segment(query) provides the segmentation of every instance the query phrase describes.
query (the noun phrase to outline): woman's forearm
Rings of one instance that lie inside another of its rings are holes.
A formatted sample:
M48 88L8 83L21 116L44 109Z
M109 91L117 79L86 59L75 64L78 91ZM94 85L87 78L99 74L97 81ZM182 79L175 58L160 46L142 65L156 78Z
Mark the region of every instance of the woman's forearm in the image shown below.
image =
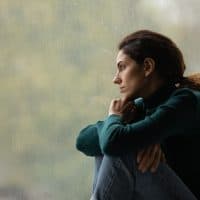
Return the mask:
M117 115L113 114L109 116L105 119L103 127L98 131L99 137L99 141L101 149L104 154L115 155L119 156L121 154L132 151L136 149L144 148L152 144L159 143L163 142L166 138L172 135L183 134L187 134L186 130L188 130L195 125L196 121L196 97L191 92L186 89L178 91L166 102L158 107L153 113L141 120L135 123L124 125L122 121L122 117Z
M102 130L102 128L105 124L105 120L103 121L98 121L97 123L89 125L80 131L80 132L76 140L76 148L83 153L88 156L96 156L103 155L102 150L100 146L99 137L99 132L103 131ZM144 118L144 103L142 98L138 98L134 100L134 103L136 107L136 113L132 113L134 114L128 116L128 118L123 118L124 123L127 123L124 121L128 120L132 121L132 122L140 120ZM123 153L124 153L124 148L119 146L119 150Z

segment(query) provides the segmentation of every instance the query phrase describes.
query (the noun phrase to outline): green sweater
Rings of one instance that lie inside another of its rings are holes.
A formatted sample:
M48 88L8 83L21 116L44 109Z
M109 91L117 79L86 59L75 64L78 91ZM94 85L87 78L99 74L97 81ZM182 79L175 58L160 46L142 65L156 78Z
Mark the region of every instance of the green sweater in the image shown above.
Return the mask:
M144 101L146 108L146 114L145 118L131 124L124 124L121 117L113 114L105 118L105 120L89 125L80 131L78 138L77 136L76 145L77 149L89 156L95 156L105 154L116 156L143 148L155 143L161 143L170 136L175 135L187 135L196 134L196 131L191 132L190 130L195 128L198 126L197 119L197 98L193 91L194 90L184 88L180 89L176 89L175 87L168 86L164 86L150 97Z

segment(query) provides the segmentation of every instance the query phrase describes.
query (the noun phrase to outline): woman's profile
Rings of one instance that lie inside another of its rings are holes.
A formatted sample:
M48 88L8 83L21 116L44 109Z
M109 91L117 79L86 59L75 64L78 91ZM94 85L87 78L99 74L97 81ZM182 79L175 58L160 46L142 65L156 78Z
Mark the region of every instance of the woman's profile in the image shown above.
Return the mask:
M79 134L76 141L76 148L88 156L93 156L95 160L94 179L91 200L146 200L171 200L178 199L185 200L196 199L200 197L199 186L198 181L200 172L199 171L198 152L200 125L200 74L194 74L188 77L184 76L185 65L182 53L175 43L169 38L161 34L148 30L139 30L123 38L118 45L118 53L116 59L117 70L113 82L118 85L121 94L120 98L112 100L108 109L108 115L105 119L89 125L82 129Z

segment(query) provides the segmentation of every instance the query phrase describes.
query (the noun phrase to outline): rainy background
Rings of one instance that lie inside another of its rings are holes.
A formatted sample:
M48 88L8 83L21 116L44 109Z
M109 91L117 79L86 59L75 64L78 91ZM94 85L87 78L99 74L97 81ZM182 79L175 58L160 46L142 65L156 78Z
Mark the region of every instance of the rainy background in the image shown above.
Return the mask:
M0 7L0 178L0 200L89 200L92 185L94 158L86 156L76 150L75 145L76 138L80 130L87 125L102 119L107 115L109 104L112 99L119 96L117 88L112 82L116 67L115 59L117 52L117 44L125 35L140 29L148 29L165 34L175 41L183 52L187 66L186 75L194 72L199 71L200 58L199 54L200 50L199 40L200 30L199 24L200 12L200 2L195 0L93 0L0 0Z

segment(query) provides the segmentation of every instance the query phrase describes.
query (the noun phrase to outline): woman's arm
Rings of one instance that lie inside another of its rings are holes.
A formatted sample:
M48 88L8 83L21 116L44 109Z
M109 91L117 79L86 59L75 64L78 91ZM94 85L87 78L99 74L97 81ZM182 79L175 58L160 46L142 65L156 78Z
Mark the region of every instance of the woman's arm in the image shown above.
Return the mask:
M95 124L93 124L89 125L80 131L80 132L76 140L76 148L88 156L95 156L102 155L102 153L99 142L98 130L99 130L103 127L104 123L104 121L99 121ZM133 105L134 105L136 110L135 111L134 113L131 113L123 118L123 122L126 123L127 123L130 121L134 122L139 120L144 117L145 110L144 103L142 98L139 98L134 100Z
M95 124L93 124L89 125L80 131L80 132L76 140L76 148L80 151L84 153L85 155L90 156L97 156L102 155L101 149L99 143L99 137L97 131L97 127L100 129L103 125L104 122L103 121L99 121Z
M181 89L174 92L167 102L159 106L154 113L137 122L130 124L123 125L121 116L113 114L107 117L102 127L99 127L98 133L99 137L100 146L103 153L113 155L119 155L132 150L144 148L151 144L160 143L166 138L171 135L182 133L190 133L189 128L195 124L196 116L196 109L197 101L195 96L190 90L186 89Z

